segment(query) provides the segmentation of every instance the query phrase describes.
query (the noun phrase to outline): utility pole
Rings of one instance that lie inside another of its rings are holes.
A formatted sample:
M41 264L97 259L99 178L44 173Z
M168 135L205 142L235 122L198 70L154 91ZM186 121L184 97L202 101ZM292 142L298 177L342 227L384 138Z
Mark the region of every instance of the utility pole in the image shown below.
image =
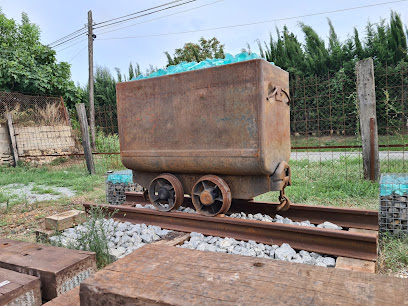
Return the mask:
M95 118L94 95L94 84L93 61L93 40L94 38L93 29L92 13L91 9L88 13L88 51L89 73L89 97L90 115L89 113L90 119L90 124L91 140L92 148L95 152L96 149L95 136Z

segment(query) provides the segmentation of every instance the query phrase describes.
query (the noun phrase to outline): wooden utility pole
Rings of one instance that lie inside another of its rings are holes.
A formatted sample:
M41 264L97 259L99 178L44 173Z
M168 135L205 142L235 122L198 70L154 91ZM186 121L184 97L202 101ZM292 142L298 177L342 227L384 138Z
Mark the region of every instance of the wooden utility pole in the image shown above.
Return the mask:
M96 148L95 135L95 118L94 95L94 84L93 61L93 40L94 38L93 33L93 29L92 12L91 9L88 13L88 51L89 73L89 102L90 110L89 108L90 113L89 118L90 116L90 126L92 146L93 150L97 149Z
M19 158L16 140L16 138L14 130L13 122L11 113L7 113L6 116L7 123L10 140L11 145L11 149L13 160L13 166L16 167L18 162L18 158Z
M78 119L80 126L82 138L82 142L84 150L85 157L88 170L90 174L95 174L95 168L92 154L90 141L89 134L88 123L87 119L85 105L82 103L78 103L80 104L76 104L76 108L78 116Z
M362 143L364 177L365 179L375 181L379 179L380 171L379 158L377 120L376 113L376 102L375 85L373 61L371 58L359 61L356 65L357 85L357 93L359 102L360 114L360 127Z

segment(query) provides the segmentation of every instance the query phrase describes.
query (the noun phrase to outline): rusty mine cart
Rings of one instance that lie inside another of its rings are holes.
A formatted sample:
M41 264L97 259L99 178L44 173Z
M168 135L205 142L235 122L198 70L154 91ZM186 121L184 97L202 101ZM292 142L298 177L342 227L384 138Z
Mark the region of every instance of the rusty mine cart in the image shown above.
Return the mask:
M288 210L290 203L283 190L291 184L289 162L291 148L290 141L289 76L287 72L260 58L242 62L117 84L117 99L119 132L121 159L126 168L133 169L133 180L144 188L152 204L160 211L176 210L183 202L185 193L190 195L195 208L199 213L209 216L226 213L230 207L232 198L247 200L269 191L280 191L278 210Z

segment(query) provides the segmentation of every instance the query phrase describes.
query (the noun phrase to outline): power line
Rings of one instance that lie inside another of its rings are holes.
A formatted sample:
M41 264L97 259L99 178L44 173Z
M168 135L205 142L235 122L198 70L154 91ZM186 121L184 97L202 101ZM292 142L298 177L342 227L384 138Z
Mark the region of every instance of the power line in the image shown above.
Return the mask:
M122 27L111 30L106 31L98 33L95 34L100 35L116 31L127 28L145 23L156 20L179 14L190 11L194 10L207 6L212 5L216 3L224 1L225 0L219 0L199 6L185 10L170 14L151 19L137 23Z
M147 13L137 16L123 20L115 22L113 22L107 25L103 25L98 27L94 27L94 29L97 29L105 27L114 25L120 23L135 19L139 18L156 13L162 11L170 9L176 7L180 6L193 2L198 1L196 0L189 0L186 2L182 3L171 6L161 9L151 12Z
M115 24L125 22L133 19L140 18L144 16L156 13L165 10L175 7L187 4L191 2L194 2L198 0L189 0L189 1L162 9L154 11L149 13L134 17L124 20L112 23L98 27L95 27L95 29L109 26L113 26ZM66 39L51 47L54 48L63 45L71 41L76 39L81 36L87 33L86 29L80 29L84 31L72 37ZM169 2L170 4L176 2L183 1L185 0L176 0L178 1ZM154 7L153 7L144 11L150 10L154 9ZM122 18L124 17L120 17L118 18ZM70 34L73 35L73 34L74 33Z
M334 13L359 9L370 7L378 6L408 1L408 0L399 0L395 1L391 1L380 3L349 8L335 10L322 12L303 15L283 18L261 21L257 22L225 26L196 30L178 32L166 33L155 34L134 36L123 37L101 38L98 40L112 40L127 39L140 38L153 37L175 35L200 32L232 28L249 26L280 21L295 19L320 15ZM108 32L103 32L102 34Z
M85 45L81 50L68 61L68 63L71 63L73 59L77 57L81 52L87 48L87 45Z
M109 22L115 20L123 18L137 14L141 13L154 9L161 7L166 6L170 4L182 1L184 0L175 0L177 1L172 1L164 4L147 9L136 12L131 14L125 15L121 17L115 18L105 21L97 23L94 24L97 25Z
M50 46L58 42L71 36L83 30L85 30L85 28L82 28L78 30L73 32L72 33L65 36L47 45Z
M86 31L84 31L84 32L77 35L73 37L59 43L51 47L53 48L57 47L61 45L66 44L66 43L79 37L82 36L88 32Z
M87 40L87 38L86 38L82 40L81 40L66 47L59 50L55 50L59 52L69 48L82 42Z

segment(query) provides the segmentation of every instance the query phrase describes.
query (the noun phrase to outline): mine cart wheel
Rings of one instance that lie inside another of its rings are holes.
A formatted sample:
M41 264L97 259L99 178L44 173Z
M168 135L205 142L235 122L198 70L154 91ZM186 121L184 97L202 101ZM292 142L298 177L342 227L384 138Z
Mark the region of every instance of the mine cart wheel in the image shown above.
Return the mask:
M193 187L191 196L193 204L197 212L207 216L214 216L218 214L226 213L229 209L231 204L231 193L230 189L224 180L217 176L213 175L205 175L199 179Z
M183 202L184 198L184 192L183 187L181 183L178 178L171 174L162 174L157 177L150 183L149 190L149 199L152 204L160 211L167 211L174 210L179 208Z

